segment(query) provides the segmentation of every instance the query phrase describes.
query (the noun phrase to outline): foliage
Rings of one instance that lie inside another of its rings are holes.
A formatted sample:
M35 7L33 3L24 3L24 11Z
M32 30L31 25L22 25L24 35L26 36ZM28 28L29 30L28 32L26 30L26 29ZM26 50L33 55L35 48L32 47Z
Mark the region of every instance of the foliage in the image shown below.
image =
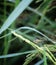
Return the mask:
M18 64L21 65L47 65L51 64L52 65L56 65L56 53L55 55L56 49L56 20L54 16L56 8L56 7L54 4L53 6L54 0L21 0L23 1L19 0L14 0L16 1L10 0L12 1L8 0L3 0L5 1L1 1L0 4L1 9L0 10L0 23L1 21L0 28L1 26L0 31L0 65L12 65L17 64L17 60L18 62ZM20 63L20 61L21 61L23 60L23 62ZM35 61L36 58L36 62L32 62ZM23 59L21 59L22 57Z

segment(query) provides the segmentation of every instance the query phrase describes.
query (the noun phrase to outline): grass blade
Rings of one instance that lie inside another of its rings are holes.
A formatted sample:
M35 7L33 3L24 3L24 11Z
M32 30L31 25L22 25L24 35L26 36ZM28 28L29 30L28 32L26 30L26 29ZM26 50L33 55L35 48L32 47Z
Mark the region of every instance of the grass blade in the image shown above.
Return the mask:
M10 15L7 19L3 25L0 30L0 34L8 28L15 20L19 15L20 17L20 15L26 8L33 0L29 0L25 1L27 0L23 0L19 3L21 4L18 4L18 5ZM22 4L23 4L23 5L22 6Z

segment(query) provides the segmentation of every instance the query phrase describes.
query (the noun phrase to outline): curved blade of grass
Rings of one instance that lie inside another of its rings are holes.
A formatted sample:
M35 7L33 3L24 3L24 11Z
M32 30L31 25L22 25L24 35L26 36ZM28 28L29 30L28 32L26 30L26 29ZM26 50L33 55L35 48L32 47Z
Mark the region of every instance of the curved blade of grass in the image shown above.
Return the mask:
M29 27L20 27L19 29L15 30L15 31L23 29L27 29L35 31L37 33L38 33L43 36L50 41L55 44L56 44L56 41L54 41L47 36L41 32L33 28Z
M20 15L26 8L33 0L22 0L14 10L7 19L3 25L0 30L0 34L8 28L15 20L19 15L20 17Z

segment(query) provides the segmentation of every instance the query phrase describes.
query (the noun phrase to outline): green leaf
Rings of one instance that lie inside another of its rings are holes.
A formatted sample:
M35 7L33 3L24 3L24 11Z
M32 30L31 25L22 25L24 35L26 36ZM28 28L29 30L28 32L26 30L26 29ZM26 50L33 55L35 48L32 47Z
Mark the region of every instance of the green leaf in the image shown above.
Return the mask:
M26 8L33 0L22 0L14 10L7 19L3 25L0 30L0 34L8 28L16 19L16 18L20 16L20 15Z

